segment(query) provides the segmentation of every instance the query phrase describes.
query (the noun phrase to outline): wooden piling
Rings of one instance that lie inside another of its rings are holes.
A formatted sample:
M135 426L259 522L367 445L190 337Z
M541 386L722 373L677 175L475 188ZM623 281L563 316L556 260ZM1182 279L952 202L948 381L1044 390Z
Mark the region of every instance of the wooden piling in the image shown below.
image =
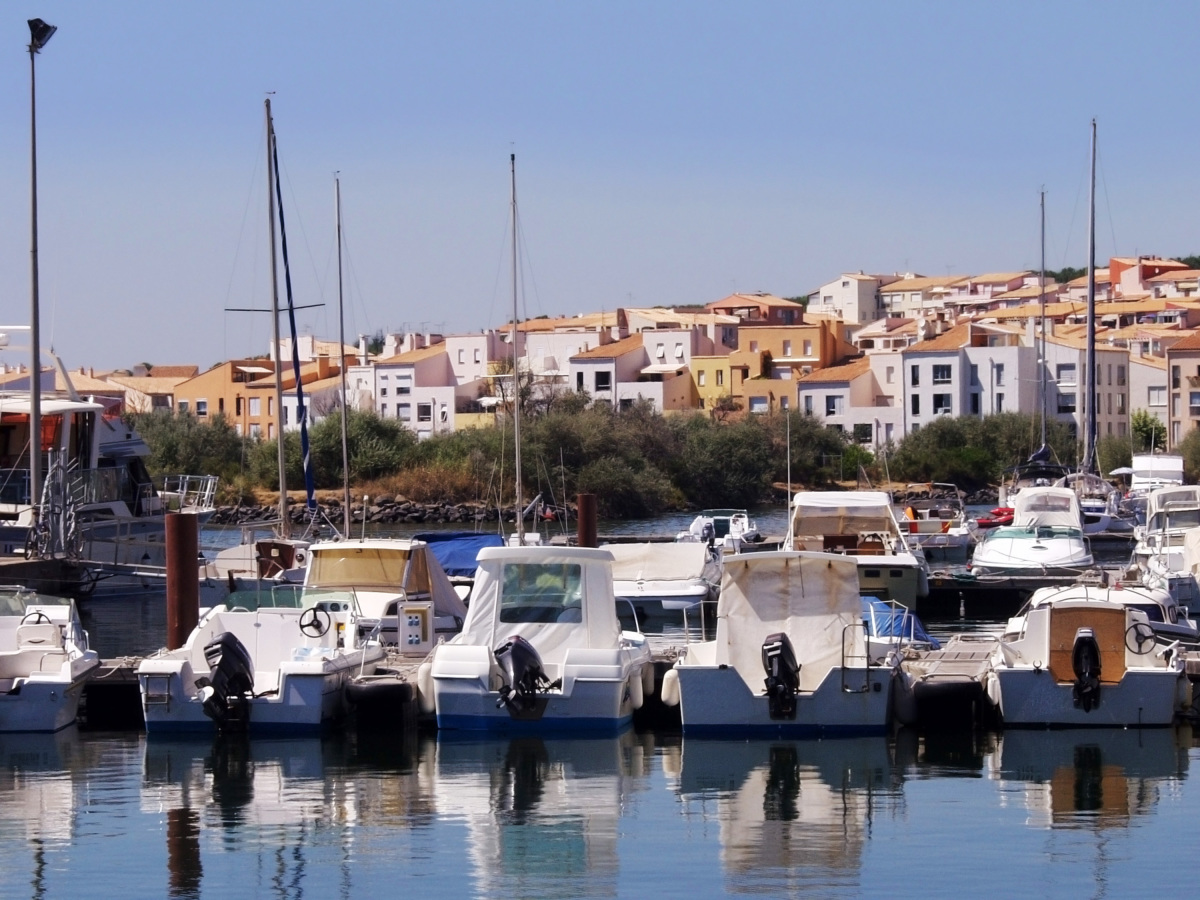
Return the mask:
M166 639L168 649L177 649L183 646L198 621L199 600L198 557L198 523L195 514L170 512L165 517L167 632Z
M577 497L577 544L581 547L594 548L598 546L597 533L597 505L596 494L580 493Z

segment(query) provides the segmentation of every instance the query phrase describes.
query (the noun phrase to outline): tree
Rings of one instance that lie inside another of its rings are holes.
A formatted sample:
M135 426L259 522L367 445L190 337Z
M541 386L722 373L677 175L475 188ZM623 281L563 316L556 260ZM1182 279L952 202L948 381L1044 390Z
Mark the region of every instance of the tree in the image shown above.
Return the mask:
M1166 450L1166 432L1164 424L1157 416L1143 409L1137 409L1132 412L1130 419L1130 426L1134 441L1133 442L1138 452L1153 452L1157 450Z

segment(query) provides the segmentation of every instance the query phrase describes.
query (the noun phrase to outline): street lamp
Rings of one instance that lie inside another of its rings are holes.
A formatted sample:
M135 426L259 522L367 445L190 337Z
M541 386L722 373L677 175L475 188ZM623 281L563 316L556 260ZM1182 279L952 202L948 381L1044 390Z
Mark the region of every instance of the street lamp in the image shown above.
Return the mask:
M31 36L28 47L31 66L31 315L30 424L30 497L34 518L38 516L38 501L40 493L41 469L41 402L40 379L40 341L38 256L37 195L36 115L35 57L58 29L39 18L28 20Z

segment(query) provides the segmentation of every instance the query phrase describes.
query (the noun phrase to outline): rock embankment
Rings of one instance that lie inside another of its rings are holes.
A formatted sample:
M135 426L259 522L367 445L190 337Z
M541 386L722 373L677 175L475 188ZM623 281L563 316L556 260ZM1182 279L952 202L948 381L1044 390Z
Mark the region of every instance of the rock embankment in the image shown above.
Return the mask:
M361 502L351 505L351 523L392 524L421 523L474 523L484 521L494 521L499 517L496 508L477 503L417 503L402 497L382 497L370 499L366 506ZM246 525L262 521L272 521L278 518L278 505L240 505L219 507L209 521L214 525ZM319 511L318 517L336 524L345 524L341 502L324 501L318 503ZM307 515L303 501L292 501L289 506L289 518L296 523L306 521Z

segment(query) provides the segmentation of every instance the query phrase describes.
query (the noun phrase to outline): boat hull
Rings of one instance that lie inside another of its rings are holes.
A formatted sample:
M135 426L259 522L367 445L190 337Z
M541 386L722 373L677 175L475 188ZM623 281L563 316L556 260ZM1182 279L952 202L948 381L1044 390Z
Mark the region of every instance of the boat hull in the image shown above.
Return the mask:
M39 680L35 678L26 681L17 694L0 694L0 733L36 732L47 733L59 731L75 722L86 677L99 663L97 659L94 666L87 669L86 674L71 681L56 679Z
M832 667L815 692L799 694L795 719L772 719L765 693L753 693L736 670L730 667L677 665L683 732L688 735L742 737L811 737L884 734L889 726L893 685L893 669L885 667L844 669Z
M1127 670L1119 683L1101 685L1099 703L1087 712L1073 704L1073 683L1056 681L1047 669L1027 667L1010 668L998 667L991 676L996 679L999 707L1005 724L1013 726L1106 727L1144 727L1167 726L1173 723L1185 700L1187 683L1182 673L1174 670Z

